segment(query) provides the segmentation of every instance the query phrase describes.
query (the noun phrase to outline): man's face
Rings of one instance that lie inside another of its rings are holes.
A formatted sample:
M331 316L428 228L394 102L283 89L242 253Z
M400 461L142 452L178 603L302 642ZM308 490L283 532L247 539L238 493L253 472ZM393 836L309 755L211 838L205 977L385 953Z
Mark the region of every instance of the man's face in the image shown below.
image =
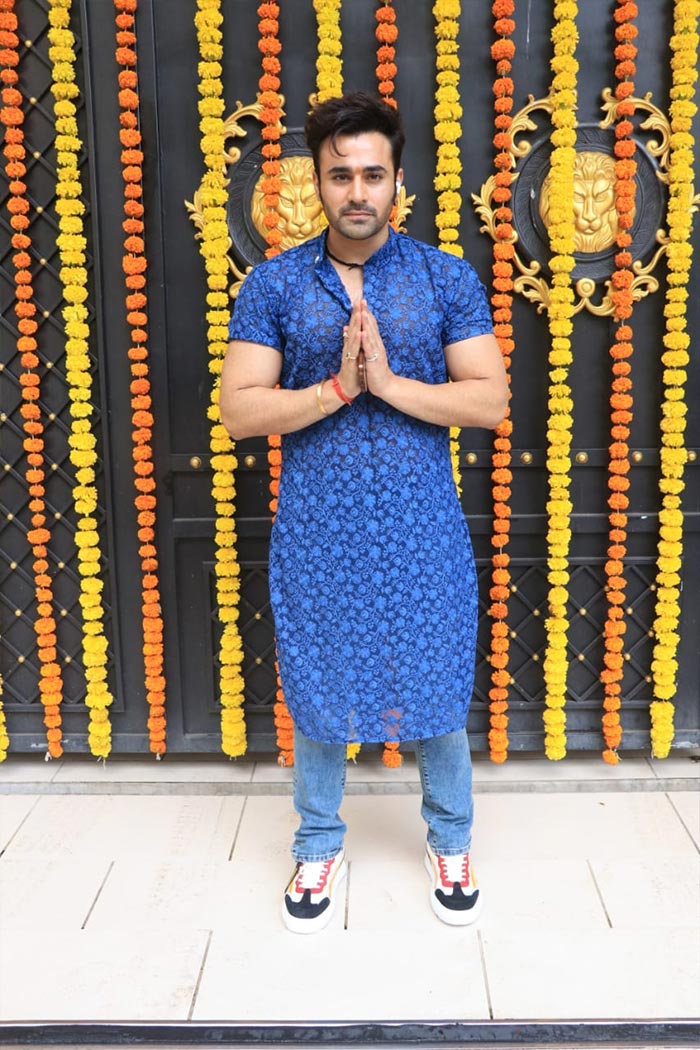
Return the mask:
M329 138L322 143L319 153L319 174L314 173L314 184L331 228L346 238L360 240L371 238L386 226L392 209L396 193L395 181L403 176L401 170L394 174L390 141L379 132L369 132L351 136L338 136L334 148Z

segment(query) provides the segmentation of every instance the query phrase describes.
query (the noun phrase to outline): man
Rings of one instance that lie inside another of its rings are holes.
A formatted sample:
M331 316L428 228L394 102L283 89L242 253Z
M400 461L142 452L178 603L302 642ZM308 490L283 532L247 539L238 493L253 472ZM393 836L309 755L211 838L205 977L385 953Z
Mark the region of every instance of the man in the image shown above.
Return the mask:
M454 485L449 452L449 426L496 427L507 409L507 383L483 288L468 263L393 231L387 223L403 178L400 162L404 137L398 113L380 100L359 91L315 106L305 128L314 163L314 185L329 223L326 233L256 267L242 285L230 327L231 342L221 380L221 418L235 440L277 432L283 435L283 465L278 508L270 546L270 588L282 682L295 726L294 804L301 820L292 849L297 865L284 897L283 920L293 932L313 932L328 924L345 870L343 843L346 827L338 812L344 793L347 743L414 740L423 789L422 813L428 825L426 864L431 877L430 901L437 916L453 926L475 921L481 904L469 857L473 811L470 756L465 727L472 688L477 615L477 583L468 533Z

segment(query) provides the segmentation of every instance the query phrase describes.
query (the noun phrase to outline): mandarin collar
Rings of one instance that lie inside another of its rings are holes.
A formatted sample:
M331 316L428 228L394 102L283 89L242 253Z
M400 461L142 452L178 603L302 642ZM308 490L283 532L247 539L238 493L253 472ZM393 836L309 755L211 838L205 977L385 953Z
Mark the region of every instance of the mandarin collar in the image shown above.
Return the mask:
M373 267L377 265L388 258L394 249L398 233L389 225L387 239L362 265L365 270L369 267ZM327 227L318 238L318 246L319 250L315 258L315 266L317 270L324 265L336 272L329 259L326 252L326 245L328 233Z

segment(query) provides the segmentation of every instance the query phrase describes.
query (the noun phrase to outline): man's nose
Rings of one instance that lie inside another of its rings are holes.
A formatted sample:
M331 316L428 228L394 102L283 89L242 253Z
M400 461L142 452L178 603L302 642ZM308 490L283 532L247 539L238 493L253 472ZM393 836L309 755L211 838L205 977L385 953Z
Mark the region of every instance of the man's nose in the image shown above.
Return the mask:
M365 199L365 185L361 175L358 173L353 177L351 185L351 194L353 201L361 201Z

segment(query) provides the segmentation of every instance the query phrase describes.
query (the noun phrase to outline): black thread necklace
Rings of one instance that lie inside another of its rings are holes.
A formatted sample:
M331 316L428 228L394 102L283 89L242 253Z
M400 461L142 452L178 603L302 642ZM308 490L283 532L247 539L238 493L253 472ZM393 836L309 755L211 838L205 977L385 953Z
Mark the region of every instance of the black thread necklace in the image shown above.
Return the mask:
M332 253L326 246L325 250L328 257L338 264L342 265L351 270L357 268L363 269L364 263L348 262L339 258Z

